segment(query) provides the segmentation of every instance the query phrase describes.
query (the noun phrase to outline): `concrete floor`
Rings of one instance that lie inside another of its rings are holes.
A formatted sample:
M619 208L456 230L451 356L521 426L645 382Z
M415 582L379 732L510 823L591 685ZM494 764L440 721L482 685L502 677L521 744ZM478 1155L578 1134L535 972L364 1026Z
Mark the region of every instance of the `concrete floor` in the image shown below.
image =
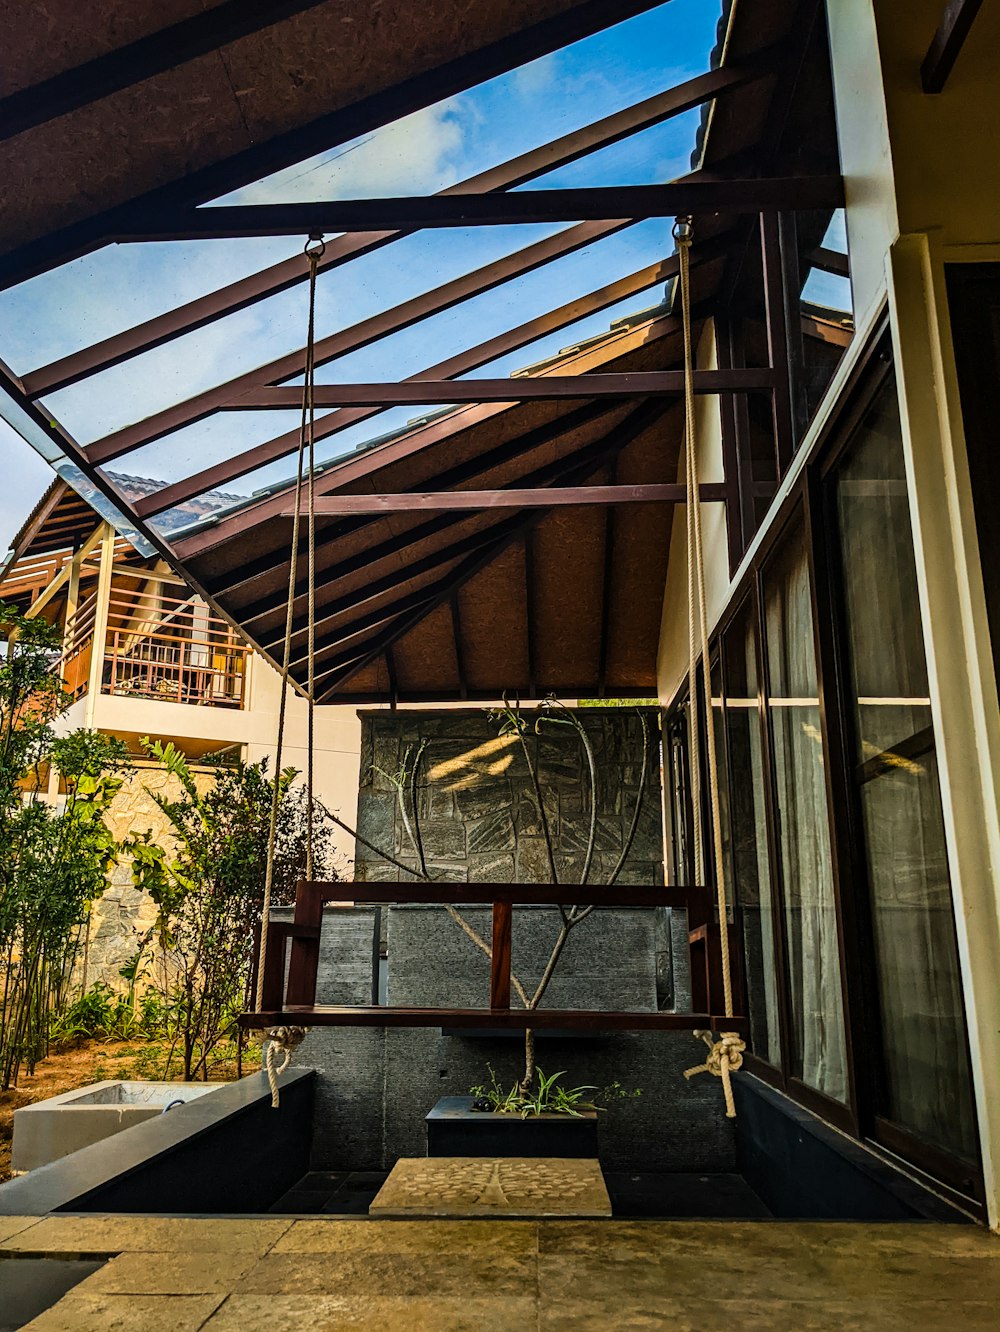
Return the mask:
M732 1332L736 1329L906 1329L997 1329L1000 1303L1000 1239L972 1226L831 1223L606 1221L600 1222L403 1221L175 1218L95 1215L0 1219L0 1280L4 1258L111 1258L28 1326L35 1332L136 1332L261 1332L401 1329L409 1332L536 1332L545 1329L669 1329L673 1332Z

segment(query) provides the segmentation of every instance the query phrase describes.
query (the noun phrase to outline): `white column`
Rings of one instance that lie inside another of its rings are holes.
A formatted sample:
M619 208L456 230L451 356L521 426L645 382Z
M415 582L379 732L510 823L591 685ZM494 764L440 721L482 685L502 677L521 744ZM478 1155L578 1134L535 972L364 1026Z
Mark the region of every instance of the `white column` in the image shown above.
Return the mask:
M913 531L956 921L965 996L990 1226L1000 1230L1000 790L1000 712L944 283L944 266L925 234L901 236L889 250L887 270Z

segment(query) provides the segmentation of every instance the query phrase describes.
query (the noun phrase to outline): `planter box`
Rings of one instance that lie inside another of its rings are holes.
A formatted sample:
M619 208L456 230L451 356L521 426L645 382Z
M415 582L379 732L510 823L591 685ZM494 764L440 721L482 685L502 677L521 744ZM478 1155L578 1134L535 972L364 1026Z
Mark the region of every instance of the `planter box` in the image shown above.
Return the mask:
M588 1111L580 1118L551 1114L522 1119L516 1116L472 1111L472 1096L442 1097L426 1117L427 1135L427 1156L434 1157L598 1158L597 1113Z
M15 1110L11 1167L15 1173L23 1173L54 1161L139 1123L162 1114L174 1102L186 1103L216 1090L222 1084L125 1081L107 1080Z

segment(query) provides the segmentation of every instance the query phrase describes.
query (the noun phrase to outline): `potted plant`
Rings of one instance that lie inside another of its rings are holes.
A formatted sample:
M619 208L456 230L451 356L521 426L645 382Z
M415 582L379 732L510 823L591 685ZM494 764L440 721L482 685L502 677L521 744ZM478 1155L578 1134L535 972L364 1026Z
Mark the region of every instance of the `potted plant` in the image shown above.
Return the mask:
M492 1066L488 1065L489 1085L475 1085L467 1096L442 1098L426 1118L429 1156L598 1157L597 1126L598 1115L607 1109L607 1102L640 1096L641 1089L629 1091L617 1081L602 1089L592 1085L563 1086L564 1070L548 1076L536 1069L536 1084L527 1091L517 1082L508 1090L502 1086Z

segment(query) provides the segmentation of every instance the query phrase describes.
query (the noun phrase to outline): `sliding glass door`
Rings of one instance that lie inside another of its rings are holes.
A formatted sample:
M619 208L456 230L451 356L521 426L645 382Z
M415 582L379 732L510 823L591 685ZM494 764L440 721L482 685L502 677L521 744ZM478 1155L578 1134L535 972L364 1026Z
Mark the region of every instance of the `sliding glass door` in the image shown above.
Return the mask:
M874 1088L876 1114L928 1144L972 1163L977 1149L963 1003L947 859L896 392L891 378L881 389L826 483L841 609L845 718L860 867L868 900L871 956L876 980L880 1057Z
M790 1075L837 1101L846 1102L848 1089L839 949L815 652L809 567L802 525L797 521L763 570L763 604L766 656L766 701L770 733L791 1026L787 1056Z

